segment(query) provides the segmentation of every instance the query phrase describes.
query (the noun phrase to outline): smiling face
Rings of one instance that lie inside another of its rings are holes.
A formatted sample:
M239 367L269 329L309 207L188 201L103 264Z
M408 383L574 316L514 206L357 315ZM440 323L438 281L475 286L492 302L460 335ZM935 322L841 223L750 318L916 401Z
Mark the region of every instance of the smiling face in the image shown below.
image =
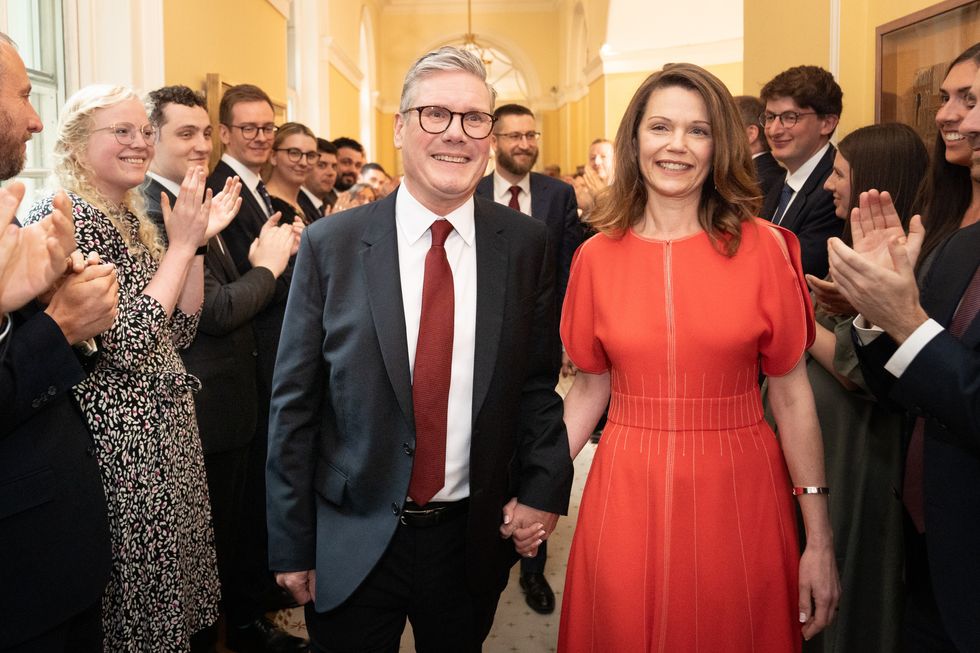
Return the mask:
M835 214L838 218L847 219L851 200L851 167L848 161L837 151L832 171L822 187L833 195L833 201L835 208Z
M93 130L89 136L86 147L79 159L94 173L89 181L108 199L115 202L122 202L126 193L131 189L143 183L150 162L154 155L154 145L145 141L139 129L148 123L148 118L142 103L137 99L133 98L108 107L95 110L92 114ZM137 127L134 142L128 145L120 145L112 131L104 128L117 123L131 123Z
M788 111L800 113L797 123L791 127L785 127L780 119L776 119L765 126L765 131L773 156L792 174L802 166L821 148L828 142L837 125L839 118L833 115L822 116L813 113L813 108L799 106L792 97L778 97L766 101L766 112L778 115Z
M26 152L26 144L31 138L33 134L41 131L43 127L38 115L30 103L30 95L32 87L23 62L13 47L5 43L0 43L0 181L17 175L24 167Z
M438 215L445 215L468 200L486 169L490 147L490 138L474 139L464 133L459 116L453 116L449 128L441 134L430 134L421 129L418 111L408 111L396 116L394 139L395 146L402 150L405 186L421 204ZM484 82L470 73L461 71L442 71L428 74L416 84L411 106L440 106L455 112L477 111L491 113L493 108L489 90Z
M258 127L274 126L274 114L272 106L263 100L238 102L231 109L231 125L219 125L219 133L227 153L252 171L257 173L269 158L275 134L267 135L260 129L252 140L245 138L240 127L248 125Z
M640 170L649 192L665 197L699 199L702 187L711 169L714 148L711 125L706 106L700 94L695 91L675 86L654 89L649 98L636 135Z
M947 162L954 165L969 166L971 158L971 147L960 130L961 123L970 109L966 101L970 88L980 68L971 60L954 65L940 86L940 106L935 118L936 124L945 144L945 155Z
M364 156L362 152L350 147L339 147L337 157L337 179L335 183L340 190L347 190L357 182L361 169L364 164Z
M296 133L283 138L281 142L271 156L270 161L272 168L270 182L275 181L285 182L285 185L298 187L303 184L314 165L307 162L306 153L317 153L317 145L315 139L302 133ZM296 163L291 161L286 150L290 149L300 150L303 154Z
M373 190L379 190L384 184L388 182L388 177L381 171L376 168L372 168L359 176L359 182L368 184Z
M971 177L975 185L980 184L980 104L978 100L980 96L980 68L975 73L971 88L966 96L966 105L970 109L961 122L960 129L966 138L971 150Z
M160 127L154 155L150 168L151 171L175 183L181 183L188 169L195 166L201 166L207 169L210 155L213 149L212 130L207 112L201 107L170 103L163 107L163 123Z
M491 144L496 153L496 161L499 166L518 178L522 178L532 169L538 158L539 150L537 140L529 141L525 138L510 139L509 134L526 134L536 131L536 125L534 117L526 114L517 115L513 114L506 114L499 117L494 127L494 133L491 137Z

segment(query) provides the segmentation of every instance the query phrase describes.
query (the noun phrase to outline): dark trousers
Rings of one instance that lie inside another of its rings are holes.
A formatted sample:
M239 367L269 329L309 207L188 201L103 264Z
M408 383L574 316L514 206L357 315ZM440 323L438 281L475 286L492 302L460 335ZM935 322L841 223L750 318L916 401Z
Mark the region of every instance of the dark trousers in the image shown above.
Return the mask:
M243 587L243 580L238 573L236 564L240 534L240 514L244 495L246 472L250 446L246 445L235 449L205 454L204 459L209 495L211 504L217 562L222 591L222 597L227 609L228 605L240 603L239 597L246 591Z
M934 594L930 576L925 535L917 533L906 513L905 520L906 570L906 607L902 627L903 653L957 653L957 649L949 638L943 625Z
M376 566L357 590L339 608L318 614L310 603L306 607L306 623L314 651L318 653L397 653L407 617L412 625L417 651L424 653L478 653L491 628L499 596L507 581L507 568L501 568L498 585L481 594L475 594L466 587L465 544L466 515L462 514L447 522L426 529L399 525L389 547Z
M547 540L539 546L537 555L531 558L522 557L520 565L522 575L535 573L542 574L544 573L547 560Z
M0 649L0 653L103 653L103 639L101 603L100 598L94 605L55 627L38 636L14 646Z

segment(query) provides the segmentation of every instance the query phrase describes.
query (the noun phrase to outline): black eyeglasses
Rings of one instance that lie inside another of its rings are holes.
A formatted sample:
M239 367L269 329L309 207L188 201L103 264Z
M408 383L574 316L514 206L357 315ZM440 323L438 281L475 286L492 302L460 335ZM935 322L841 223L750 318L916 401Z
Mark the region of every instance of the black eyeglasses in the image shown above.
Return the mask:
M278 131L278 127L276 125L268 124L260 126L252 124L245 124L243 125L227 125L230 127L240 129L242 133L243 138L247 140L254 140L260 131L268 138L272 137Z
M92 132L105 131L110 131L120 145L129 146L135 142L137 132L141 134L144 141L147 145L153 145L156 141L158 132L155 126L148 124L138 127L135 124L127 122L120 122L101 128L93 129Z
M474 139L486 139L490 134L495 120L492 114L478 111L456 112L440 106L422 106L406 109L405 112L417 110L418 114L420 127L426 132L432 134L440 134L445 132L449 129L454 116L460 116L460 123L465 134Z
M763 113L759 116L759 120L764 126L768 126L778 118L781 124L787 128L791 128L797 124L800 116L811 115L817 115L817 112L806 112L786 111L779 114L768 112Z
M519 132L497 133L496 135L498 139L502 138L508 140L515 141L519 141L523 139L526 139L528 143L535 143L541 137L541 132L535 131L531 131L527 132Z
M279 152L285 152L288 160L294 163L299 163L304 157L308 164L312 165L318 162L320 158L320 153L317 151L309 151L305 152L297 148L275 148L274 151Z

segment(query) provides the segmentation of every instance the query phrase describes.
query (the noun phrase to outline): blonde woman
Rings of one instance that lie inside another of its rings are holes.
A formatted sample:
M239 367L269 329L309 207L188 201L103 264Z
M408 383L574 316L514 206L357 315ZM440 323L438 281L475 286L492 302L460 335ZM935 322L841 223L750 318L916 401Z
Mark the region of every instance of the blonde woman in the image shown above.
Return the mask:
M103 604L106 651L190 651L192 635L216 621L219 591L201 447L197 431L192 394L200 383L186 372L176 350L194 339L203 293L203 246L214 231L224 227L237 210L239 183L230 182L214 201L205 196L205 170L196 167L187 173L172 211L165 200L164 215L169 245L165 250L156 227L145 215L139 189L154 152L156 134L136 93L124 87L90 86L75 93L65 106L55 148L59 178L72 199L77 246L116 266L119 285L118 317L97 343L101 355L92 374L73 391L91 431L108 503L114 566ZM34 204L27 221L36 221L52 211L49 196Z

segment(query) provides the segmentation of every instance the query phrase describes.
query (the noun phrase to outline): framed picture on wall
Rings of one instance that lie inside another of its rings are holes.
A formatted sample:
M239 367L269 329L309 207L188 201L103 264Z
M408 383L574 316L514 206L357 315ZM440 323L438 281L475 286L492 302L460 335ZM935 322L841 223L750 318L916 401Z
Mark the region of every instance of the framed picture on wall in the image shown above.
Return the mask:
M947 0L876 28L876 81L875 110L876 122L900 122L912 126L922 137L928 147L934 141L936 132L934 117L939 106L939 89L949 63L968 47L980 40L980 0Z

